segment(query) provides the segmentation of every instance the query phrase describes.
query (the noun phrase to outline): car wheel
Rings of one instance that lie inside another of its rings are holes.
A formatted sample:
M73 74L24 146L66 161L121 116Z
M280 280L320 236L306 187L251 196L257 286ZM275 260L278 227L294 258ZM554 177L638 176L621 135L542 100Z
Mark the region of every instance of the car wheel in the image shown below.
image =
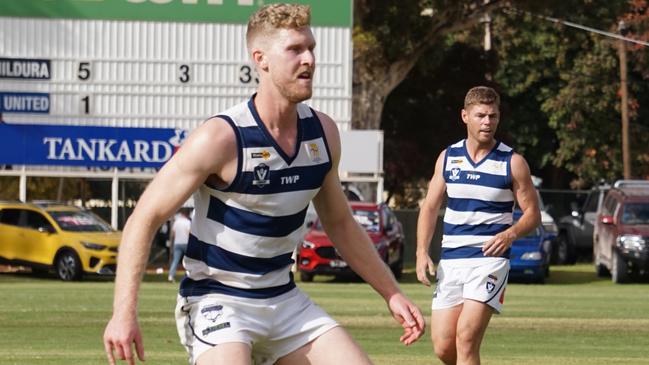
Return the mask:
M314 278L314 274L301 271L300 274L300 280L303 282L312 282Z
M59 254L56 259L56 264L55 262L57 276L64 281L73 281L80 280L82 276L82 268L80 260L75 252L67 250L69 251L64 251Z
M621 256L618 252L614 252L613 254L611 271L612 281L617 284L622 283L628 282L629 279L628 266L625 260Z
M556 248L552 252L556 258L553 261L557 264L576 264L576 257L575 250L574 246L566 233L560 233L555 242Z

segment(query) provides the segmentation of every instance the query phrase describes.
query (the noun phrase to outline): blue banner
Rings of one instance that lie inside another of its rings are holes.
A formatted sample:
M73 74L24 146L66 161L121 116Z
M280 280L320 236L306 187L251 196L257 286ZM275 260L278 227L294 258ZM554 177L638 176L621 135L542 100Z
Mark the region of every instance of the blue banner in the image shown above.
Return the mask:
M48 93L38 93L8 92L0 92L0 113L42 113L47 114L49 113L50 99Z
M120 128L106 127L6 124L0 122L0 164L19 165L46 165L133 168L159 168L175 153L187 135L187 131L181 129L159 128Z

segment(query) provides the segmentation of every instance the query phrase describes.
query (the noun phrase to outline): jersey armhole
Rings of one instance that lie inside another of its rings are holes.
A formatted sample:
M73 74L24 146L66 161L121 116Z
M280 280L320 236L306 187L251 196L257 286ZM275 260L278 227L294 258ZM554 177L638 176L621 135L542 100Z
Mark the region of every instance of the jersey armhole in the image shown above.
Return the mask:
M239 130L233 120L229 116L225 115L216 115L215 118L220 118L226 121L230 126L233 130L235 135L237 147L237 169L236 174L232 181L226 186L222 188L217 187L211 184L207 180L203 183L209 188L220 191L228 191L238 184L241 178L242 172L243 159L242 150L242 138L240 134Z
M447 183L448 183L446 175L446 168L450 146L448 146L445 151L444 158L442 173L443 178L446 184Z

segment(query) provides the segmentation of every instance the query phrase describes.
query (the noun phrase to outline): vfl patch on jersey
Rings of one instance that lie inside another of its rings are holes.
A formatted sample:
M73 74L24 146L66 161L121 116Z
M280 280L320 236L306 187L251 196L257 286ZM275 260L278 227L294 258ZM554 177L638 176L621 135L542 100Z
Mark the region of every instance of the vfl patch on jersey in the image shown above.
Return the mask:
M456 181L460 179L460 175L461 169L459 168L452 168L450 171L451 173L449 177L450 180L452 181Z
M263 158L264 160L268 160L270 157L270 152L269 152L266 150L259 152L252 152L251 154L251 158L255 159L256 158Z
M270 182L269 177L269 173L270 169L266 164L261 163L255 167L253 171L254 177L252 184L261 188L269 184Z
M492 293L495 288L495 283L490 281L486 283L486 289L488 293Z

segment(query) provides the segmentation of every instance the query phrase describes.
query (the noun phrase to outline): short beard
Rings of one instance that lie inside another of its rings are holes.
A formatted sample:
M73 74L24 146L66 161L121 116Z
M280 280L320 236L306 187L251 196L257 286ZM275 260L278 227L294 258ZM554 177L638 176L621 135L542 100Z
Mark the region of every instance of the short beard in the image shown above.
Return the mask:
M304 88L292 87L292 85L287 86L283 86L277 85L280 92L289 102L294 103L298 103L302 102L311 98L312 94L312 88L309 88L307 92Z

